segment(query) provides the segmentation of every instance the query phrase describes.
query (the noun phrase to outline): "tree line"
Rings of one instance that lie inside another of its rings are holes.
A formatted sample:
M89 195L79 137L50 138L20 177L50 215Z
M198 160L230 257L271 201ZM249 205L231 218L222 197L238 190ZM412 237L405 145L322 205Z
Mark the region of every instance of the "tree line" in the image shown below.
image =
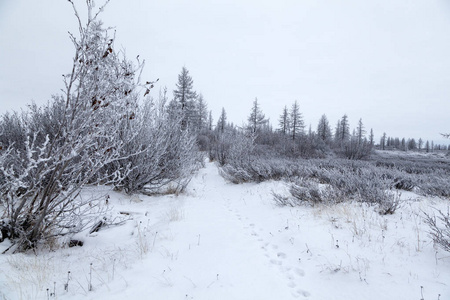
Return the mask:
M437 151L445 150L449 150L447 145L440 144L436 144L432 141L426 140L425 142L421 137L417 141L413 138L409 138L407 139L403 138L401 139L397 137L388 137L385 132L380 139L380 142L377 149L386 150L390 150L413 151L422 151L427 153Z

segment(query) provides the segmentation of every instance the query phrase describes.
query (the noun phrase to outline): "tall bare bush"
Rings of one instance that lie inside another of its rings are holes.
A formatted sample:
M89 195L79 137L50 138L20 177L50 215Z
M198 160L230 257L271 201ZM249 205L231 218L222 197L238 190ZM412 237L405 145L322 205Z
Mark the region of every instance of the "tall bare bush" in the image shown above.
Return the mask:
M53 237L77 232L86 225L81 216L89 215L91 209L97 205L77 197L85 184L109 181L112 176L104 177L99 172L105 165L121 160L134 154L127 152L125 158L122 150L132 136L124 137L124 129L134 121L137 97L138 75L142 64L135 65L126 59L125 54L114 51L114 39L109 36L98 17L102 7L95 14L93 1L87 1L88 18L85 26L75 7L74 12L79 24L79 37L71 36L75 51L71 72L64 77L65 90L63 95L55 97L53 101L42 107L32 106L28 112L20 117L16 116L3 117L2 129L10 128L17 133L1 137L6 147L0 150L0 185L0 199L5 211L1 217L8 236L13 242L17 251L23 251ZM114 176L122 176L128 172L122 170Z

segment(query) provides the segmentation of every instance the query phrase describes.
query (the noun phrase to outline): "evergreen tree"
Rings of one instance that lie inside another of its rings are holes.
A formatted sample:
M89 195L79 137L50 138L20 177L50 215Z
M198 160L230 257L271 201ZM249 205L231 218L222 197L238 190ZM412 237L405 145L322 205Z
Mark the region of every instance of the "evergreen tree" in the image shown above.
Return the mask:
M336 125L335 132L335 137L334 135L335 142L337 145L340 141L341 131L341 122L342 121L338 120Z
M205 102L202 94L201 93L198 95L197 102L197 108L196 112L197 118L197 130L200 131L207 128L208 117L207 106L206 102Z
M212 131L213 127L213 123L212 112L210 109L209 113L208 122L207 127L208 125L208 130L211 131Z
M317 129L317 134L321 140L322 139L325 142L329 142L331 139L332 135L328 120L325 114L320 118Z
M385 150L386 144L386 133L383 133L383 136L381 137L380 144L382 150Z
M401 143L401 149L402 151L406 151L407 149L406 141L405 138L402 138Z
M216 129L222 134L225 132L227 119L226 113L224 108L222 108L222 111L218 121Z
M362 120L363 119L359 119L358 124L356 131L356 133L358 145L360 145L363 141L364 136L366 132L363 125Z
M287 106L285 106L283 110L283 112L280 116L279 121L279 133L280 131L283 135L287 135L289 132L289 127L290 123L289 116L289 112Z
M417 144L414 138L410 139L408 141L408 149L411 150L416 150L417 148Z
M182 130L186 129L189 124L192 123L195 118L195 113L197 93L193 90L193 80L188 71L186 67L183 67L180 74L178 76L178 81L176 85L176 89L173 91L174 99L179 107L181 111L182 117Z
M300 135L304 133L304 127L305 127L302 115L300 112L298 103L295 101L291 109L290 116L291 134L292 140L296 140L296 138Z
M373 130L371 127L369 138L370 145L373 147L374 143L374 135Z
M346 114L341 118L340 125L340 142L343 143L349 140L350 138L350 131L348 119L347 115Z
M266 124L268 121L265 117L265 116L262 112L259 106L257 98L254 100L250 115L248 118L249 125L248 126L250 130L253 134L258 132L262 125Z

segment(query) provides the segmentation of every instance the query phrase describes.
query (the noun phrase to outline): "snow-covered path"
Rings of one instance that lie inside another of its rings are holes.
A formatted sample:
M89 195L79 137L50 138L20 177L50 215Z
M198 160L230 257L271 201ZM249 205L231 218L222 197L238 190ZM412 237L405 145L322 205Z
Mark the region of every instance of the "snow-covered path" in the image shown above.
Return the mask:
M186 196L179 196L182 207L174 208L178 212L171 212L180 216L179 220L170 223L170 229L163 233L164 241L156 242L155 249L148 256L144 264L147 269L139 271L147 274L128 283L138 288L128 288L116 298L144 299L150 293L153 299L292 299L300 296L309 296L309 292L301 288L301 279L305 272L299 268L283 267L283 262L287 257L281 248L265 239L264 234L271 236L271 231L262 229L261 210L261 203L255 203L255 185L249 185L250 189L243 189L238 186L226 183L218 173L217 168L214 164L208 163L205 169L201 170L191 184ZM284 229L287 221L283 220L280 229ZM270 201L271 195L264 200L257 196L262 201ZM166 258L161 261L161 256Z

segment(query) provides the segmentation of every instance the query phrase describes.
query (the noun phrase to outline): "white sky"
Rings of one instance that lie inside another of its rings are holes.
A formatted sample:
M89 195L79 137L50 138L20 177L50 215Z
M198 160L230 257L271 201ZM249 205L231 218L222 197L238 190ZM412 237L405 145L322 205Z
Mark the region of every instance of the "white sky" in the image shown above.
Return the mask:
M265 114L276 128L283 107L298 100L307 125L312 124L314 131L321 115L325 113L333 128L338 118L347 113L353 129L361 117L367 129L373 128L378 138L385 131L389 136L422 138L450 144L438 134L449 131L450 97L450 4L447 0L285 0L281 1L231 0L168 0L160 1L130 0L126 1L112 0L105 10L102 18L106 25L116 27L116 48L123 47L131 59L138 54L147 60L143 80L161 79L153 93L155 97L160 86L166 86L172 92L182 66L186 66L193 78L195 89L203 94L217 122L222 106L226 109L229 120L239 125L248 117L253 99L257 97ZM66 1L43 0L37 1L15 0L0 0L0 113L10 110L19 110L32 101L43 103L63 87L61 74L69 73L73 51L67 32L76 32L77 24L70 4ZM80 11L84 9L84 1L75 1Z

